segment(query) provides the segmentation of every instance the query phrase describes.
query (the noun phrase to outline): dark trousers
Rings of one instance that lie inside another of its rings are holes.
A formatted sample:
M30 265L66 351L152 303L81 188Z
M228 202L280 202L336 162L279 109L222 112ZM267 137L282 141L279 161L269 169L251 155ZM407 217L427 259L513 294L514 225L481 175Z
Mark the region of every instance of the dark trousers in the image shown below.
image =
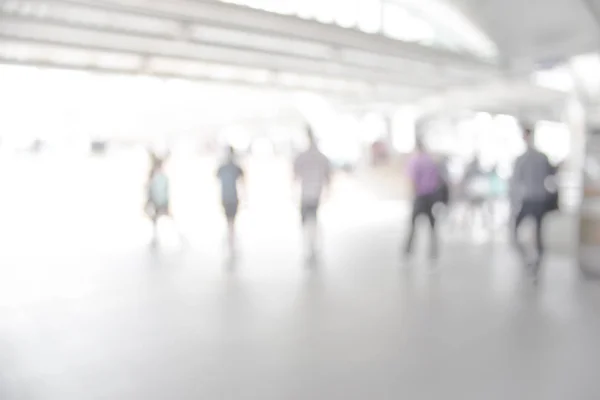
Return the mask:
M437 256L438 248L438 241L436 229L436 220L433 209L438 199L437 193L417 196L414 200L412 213L410 223L409 232L405 247L405 253L409 254L412 252L416 227L416 223L420 215L423 215L427 217L429 221L431 230L431 235L430 250L432 256Z
M532 217L535 222L535 242L537 254L536 264L540 262L544 253L543 224L544 218L547 212L547 202L544 200L526 200L515 214L513 230L513 241L523 258L527 258L527 252L524 246L519 239L519 229L523 221L528 217Z

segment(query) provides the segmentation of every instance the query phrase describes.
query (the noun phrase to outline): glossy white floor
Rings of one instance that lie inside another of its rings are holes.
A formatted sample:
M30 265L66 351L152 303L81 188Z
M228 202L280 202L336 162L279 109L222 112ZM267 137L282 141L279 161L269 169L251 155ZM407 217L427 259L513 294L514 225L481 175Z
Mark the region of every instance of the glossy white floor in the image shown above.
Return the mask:
M352 181L343 180L323 211L324 251L320 266L308 269L302 262L296 212L289 197L272 193L250 201L240 217L241 256L235 268L223 262L222 223L214 202L200 202L213 192L200 185L180 201L178 219L192 246L180 249L165 224L163 249L152 253L147 246L149 228L138 211L137 187L125 167L83 165L75 171L50 163L22 169L19 182L5 169L0 173L11 195L3 196L0 261L0 400L160 399L508 399L599 399L597 372L600 365L600 284L582 280L567 253L551 253L538 286L529 280L503 241L475 244L446 235L443 257L434 266L419 256L410 265L400 261L399 250L407 207L402 203L379 201L362 192Z

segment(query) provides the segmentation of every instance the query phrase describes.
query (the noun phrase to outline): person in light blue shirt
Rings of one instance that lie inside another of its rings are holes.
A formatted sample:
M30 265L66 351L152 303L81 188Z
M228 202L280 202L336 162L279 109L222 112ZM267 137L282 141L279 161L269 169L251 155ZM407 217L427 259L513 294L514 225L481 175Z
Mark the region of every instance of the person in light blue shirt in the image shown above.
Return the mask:
M169 214L169 180L161 166L159 169L154 172L151 178L150 185L149 189L151 202L154 206L156 213L161 214Z
M238 182L243 182L244 172L237 162L233 147L229 147L225 161L219 167L216 175L220 183L222 204L227 222L228 230L228 236L229 250L233 253L235 249L235 222L238 210L239 204Z
M162 217L167 217L171 219L175 225L170 208L170 181L164 167L165 160L154 157L153 159L147 186L147 195L146 212L151 220L153 227L153 233L152 246L156 245L158 240L158 220ZM181 232L175 227L181 240L184 244L186 242Z
M161 216L170 216L169 187L169 180L164 169L164 161L155 157L152 160L151 168L147 184L147 195L146 212L152 222L153 228L153 238L152 243L154 246L157 242L158 232L158 221Z

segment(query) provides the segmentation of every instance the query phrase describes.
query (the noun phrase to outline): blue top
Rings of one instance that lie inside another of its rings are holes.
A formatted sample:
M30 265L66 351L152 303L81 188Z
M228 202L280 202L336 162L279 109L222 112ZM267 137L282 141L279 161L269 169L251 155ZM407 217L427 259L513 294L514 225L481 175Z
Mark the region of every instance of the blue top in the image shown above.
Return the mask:
M221 190L222 202L226 204L238 203L238 197L237 182L239 178L243 177L243 171L234 161L229 161L218 168L217 176L221 184Z
M169 199L169 181L166 175L161 172L157 172L152 175L150 182L150 198L153 204L157 206L164 206L168 205Z

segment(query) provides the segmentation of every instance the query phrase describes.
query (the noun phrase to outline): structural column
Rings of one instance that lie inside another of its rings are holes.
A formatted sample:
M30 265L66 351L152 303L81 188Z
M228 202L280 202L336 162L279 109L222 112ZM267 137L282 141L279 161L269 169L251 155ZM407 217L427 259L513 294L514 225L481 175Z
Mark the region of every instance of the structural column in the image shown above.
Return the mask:
M579 97L574 94L572 94L567 101L563 117L564 122L568 126L570 135L570 148L569 155L562 168L562 171L567 177L562 193L563 201L568 200L566 205L571 209L573 205L580 205L583 198L583 185L584 169L586 153L586 137L587 133L586 122L586 110L583 103Z
M588 125L586 141L585 161L583 171L583 199L580 214L580 227L579 256L580 266L585 274L596 278L600 278L600 130L596 127Z
M565 166L565 171L569 180L575 180L575 186L579 192L579 198L581 205L578 216L579 220L578 258L580 267L584 274L591 277L600 278L600 131L590 122L586 98L582 96L573 96L568 102L566 109L565 118L569 126L571 135L571 155Z

